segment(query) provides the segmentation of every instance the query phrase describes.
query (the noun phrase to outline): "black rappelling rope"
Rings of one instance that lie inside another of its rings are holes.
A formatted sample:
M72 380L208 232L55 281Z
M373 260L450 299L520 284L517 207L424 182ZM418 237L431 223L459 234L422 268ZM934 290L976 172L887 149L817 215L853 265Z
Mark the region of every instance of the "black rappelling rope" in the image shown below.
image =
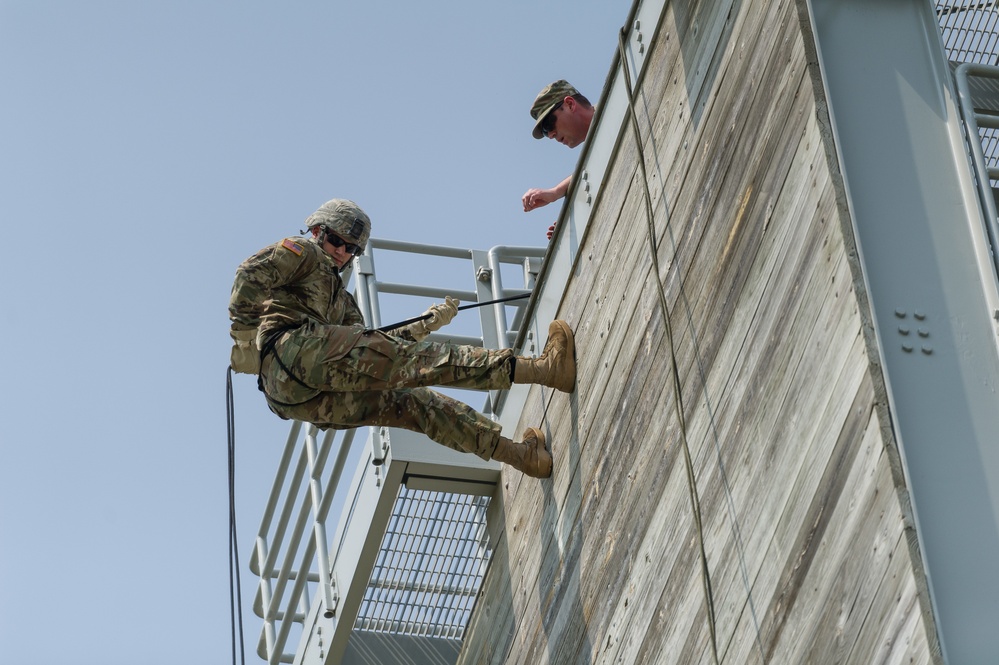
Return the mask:
M245 665L245 658L242 620L238 546L236 528L235 497L235 448L234 405L232 382L233 369L230 365L227 372L226 393L227 415L228 451L229 526L229 556L230 598L232 641L232 653L233 665L237 665L237 625L240 661Z
M642 175L645 202L648 240L658 297L664 319L665 333L669 351L671 380L674 396L674 407L678 423L688 485L688 494L699 546L703 589L711 649L714 663L719 664L716 629L716 616L710 572L705 546L705 541L695 473L690 451L684 414L683 395L676 354L674 335L670 319L671 313L662 280L658 255L654 214L645 166L644 153L635 105L634 93L625 46L626 33L623 27L618 33L620 57L628 99L628 113L638 150L638 163Z
M530 292L524 294L460 306L456 309L459 311L495 304L519 300L529 298L531 294ZM385 332L399 328L419 321L427 319L434 315L428 313L389 325L377 328L376 331Z

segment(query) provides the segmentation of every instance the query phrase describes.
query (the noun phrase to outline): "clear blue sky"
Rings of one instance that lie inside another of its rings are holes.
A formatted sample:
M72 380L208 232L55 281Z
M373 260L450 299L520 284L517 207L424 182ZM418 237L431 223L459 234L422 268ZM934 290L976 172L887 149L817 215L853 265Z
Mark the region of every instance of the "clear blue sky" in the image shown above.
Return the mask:
M298 231L307 215L332 196L354 199L372 216L375 237L487 249L495 245L542 245L559 206L524 214L519 197L530 186L552 186L572 170L580 153L532 136L528 108L540 87L564 77L597 102L631 3L571 0L480 2L277 2L0 0L0 181L2 394L0 413L0 662L22 665L213 665L230 662L226 463L225 374L230 346L226 308L235 267L257 249ZM245 564L289 424L269 413L249 376L236 380L238 508L248 662L259 662L254 652L261 622L249 610L255 580Z

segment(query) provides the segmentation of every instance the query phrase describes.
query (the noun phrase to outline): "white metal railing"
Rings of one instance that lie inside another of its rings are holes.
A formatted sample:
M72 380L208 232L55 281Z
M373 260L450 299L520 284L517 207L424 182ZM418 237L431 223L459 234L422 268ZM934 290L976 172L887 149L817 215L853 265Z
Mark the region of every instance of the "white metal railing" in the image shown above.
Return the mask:
M264 620L257 651L258 655L270 663L291 662L293 655L283 652L294 626L303 622L311 608L311 600L317 584L323 595L324 606L327 612L335 611L337 604L336 584L331 580L327 544L326 523L356 430L346 430L340 438L338 452L330 474L329 491L324 492L322 482L335 438L334 432L326 432L317 443L317 429L309 424L299 446L303 424L294 421L279 465L254 546L249 568L260 578L253 611Z
M282 454L250 559L250 568L260 579L253 607L263 623L256 653L271 665L295 662L296 653L288 649L302 640L304 623L320 602L323 616L334 617L341 604L341 591L351 580L337 580L333 563L344 543L330 541L330 529L344 537L357 500L343 481L344 469L383 461L384 454L366 458L358 452L365 440L356 437L357 430L320 432L313 426L294 421ZM417 538L421 526L407 523L419 518L404 507L392 516L392 533L410 530L409 539L422 540L422 551L438 557L443 546L460 568L439 569L431 580L405 571L406 562L384 568L385 557L412 557L413 553L398 549L398 542L388 538L381 551L380 568L358 621L359 629L454 638L461 635L475 598L476 591L488 560L487 534L483 524L487 497L437 493L432 498L438 517L435 528L446 527L453 542L445 547L437 534L424 533ZM498 247L485 251L372 239L365 254L356 258L352 267L356 273L355 296L369 327L381 327L381 295L388 294L440 299L449 294L469 303L531 293L546 248ZM376 260L389 252L401 252L421 260L420 275L433 275L438 271L425 263L435 258L461 262L475 286L473 291L440 286L415 286L401 282L377 281L375 273ZM481 336L446 336L449 341L495 348L509 345L517 337L527 299L478 309ZM425 611L404 607L431 598L436 602L449 593L455 602L444 616L429 617ZM506 289L502 282L503 266L521 266L523 287ZM404 490L401 499L406 506L422 506L426 500ZM507 307L514 309L512 323L508 323ZM385 437L373 431L369 434L380 441ZM385 530L385 523L370 528ZM446 339L437 333L429 338Z
M958 65L955 71L959 102L966 130L977 187L978 195L991 248L991 258L997 275L999 275L999 257L996 252L999 247L999 217L997 213L996 198L991 182L999 178L999 167L989 165L984 147L987 137L983 136L982 127L987 131L999 129L999 67L968 63ZM993 95L973 94L971 82L975 79L991 82L994 91ZM994 146L989 156L994 164L997 151Z
M978 192L978 196L991 248L992 262L999 276L999 219L993 187L999 179L999 66L999 2L995 0L941 0L936 2L935 9L945 51L953 69L966 136Z
M383 326L378 294L397 294L441 298L449 295L466 302L481 302L531 293L546 247L520 247L498 246L486 251L437 246L381 239L371 239L368 252L356 258L357 278L356 292L358 303L371 327ZM379 281L376 275L376 257L384 252L440 257L470 262L471 274L474 278L475 290L463 290L446 287L415 286L410 283ZM479 309L482 338L446 336L455 342L483 345L489 348L506 348L513 344L520 326L526 300L516 305L497 304ZM523 268L523 287L504 289L502 281L502 265L515 265ZM508 325L506 315L506 306L513 306L518 311L515 320Z

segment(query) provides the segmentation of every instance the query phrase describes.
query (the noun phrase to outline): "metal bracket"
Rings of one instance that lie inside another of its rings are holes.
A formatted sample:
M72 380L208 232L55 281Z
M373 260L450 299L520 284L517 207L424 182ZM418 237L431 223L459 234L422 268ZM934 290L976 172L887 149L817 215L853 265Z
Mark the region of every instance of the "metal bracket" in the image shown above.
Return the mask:
M329 597L331 601L322 614L326 618L332 618L336 616L336 612L339 605L340 596L339 591L339 586L335 570L330 570L330 592Z
M373 449L374 457L371 463L375 466L380 466L384 464L390 448L390 437L388 427L379 427L374 442Z

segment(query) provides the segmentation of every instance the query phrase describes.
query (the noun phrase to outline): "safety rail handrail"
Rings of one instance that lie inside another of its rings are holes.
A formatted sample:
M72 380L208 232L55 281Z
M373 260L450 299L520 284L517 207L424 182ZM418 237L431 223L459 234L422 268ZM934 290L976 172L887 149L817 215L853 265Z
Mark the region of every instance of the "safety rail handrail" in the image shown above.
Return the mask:
M985 78L999 81L999 67L972 63L962 63L955 70L959 104L965 125L977 187L978 195L991 248L991 259L997 275L999 275L999 216L993 191L991 181L999 178L999 168L990 167L986 161L979 128L999 129L999 97L995 98L991 109L983 104L983 100L975 98L971 90L970 79L974 77Z
M336 517L339 528L350 520L351 502L341 481L346 464L355 448L357 430L342 431L327 486L323 487L323 477L337 438L335 430L320 434L315 426L294 421L283 451L250 558L250 570L260 578L253 606L254 612L264 620L256 653L271 665L294 662L295 654L286 650L295 625L300 630L312 610L314 598L321 601L326 616L331 616L338 604L338 585L332 566L341 543L330 543L327 527L335 500L345 501ZM380 295L384 293L435 298L451 295L471 302L530 293L546 249L534 247L497 247L484 251L371 238L366 253L356 258L352 266L356 274L355 294L368 328L381 326ZM375 276L375 255L390 251L471 261L476 290L468 291L378 281ZM527 301L479 309L482 337L446 336L452 341L496 348L507 346L517 336ZM504 289L500 270L505 263L524 266L524 287L517 289ZM512 325L507 323L505 306L517 308Z
M463 301L476 302L530 293L536 275L546 251L545 247L497 246L487 251L428 245L419 243L372 238L369 242L369 250L355 260L357 275L357 286L355 290L359 304L370 326L379 327L383 324L377 295L384 293L442 298L449 295ZM451 258L471 261L476 287L475 291L457 290L452 288L417 286L406 283L379 281L376 275L374 257L378 250ZM518 305L518 314L513 323L508 326L504 304L496 304L489 310L482 308L480 314L483 336L479 339L472 338L467 341L494 348L509 347L516 338L525 304ZM515 289L503 288L501 268L504 264L524 266L524 287Z

